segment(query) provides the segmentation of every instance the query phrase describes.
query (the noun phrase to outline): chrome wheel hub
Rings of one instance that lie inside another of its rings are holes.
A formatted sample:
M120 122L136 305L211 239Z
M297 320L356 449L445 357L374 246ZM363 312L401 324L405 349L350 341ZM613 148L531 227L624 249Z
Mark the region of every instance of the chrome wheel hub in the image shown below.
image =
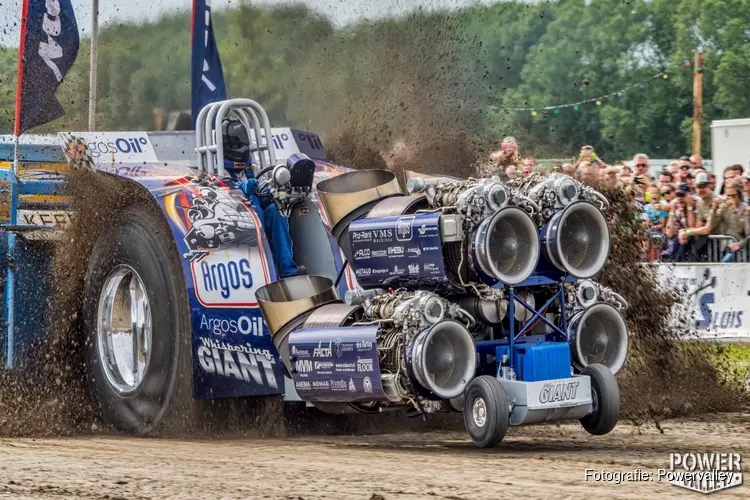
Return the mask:
M135 270L127 265L119 265L110 274L105 281L99 300L97 319L97 343L99 358L105 375L109 383L118 393L125 395L133 393L140 387L149 363L152 343L152 329L150 305L143 281Z
M487 407L485 402L483 398L479 397L474 400L472 407L472 413L474 422L478 427L482 427L485 425L487 418Z

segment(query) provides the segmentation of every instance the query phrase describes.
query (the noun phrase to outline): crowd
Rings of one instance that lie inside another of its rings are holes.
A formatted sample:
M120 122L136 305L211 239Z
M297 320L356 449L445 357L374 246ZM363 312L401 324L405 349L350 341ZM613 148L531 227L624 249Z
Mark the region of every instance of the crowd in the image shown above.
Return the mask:
M640 216L638 223L642 224L652 236L644 252L644 260L654 261L695 262L718 261L727 262L736 261L739 253L750 240L750 174L739 164L726 167L723 171L723 183L718 190L716 175L705 170L701 156L694 155L672 162L652 178L648 155L636 153L630 165L624 161L616 165L607 164L599 157L591 146L584 146L577 157L562 165L556 165L551 169L591 184L599 183L622 186L632 196ZM541 167L533 157L521 158L516 139L509 137L502 141L500 150L492 154L489 170L509 180L535 172L545 175L550 171Z

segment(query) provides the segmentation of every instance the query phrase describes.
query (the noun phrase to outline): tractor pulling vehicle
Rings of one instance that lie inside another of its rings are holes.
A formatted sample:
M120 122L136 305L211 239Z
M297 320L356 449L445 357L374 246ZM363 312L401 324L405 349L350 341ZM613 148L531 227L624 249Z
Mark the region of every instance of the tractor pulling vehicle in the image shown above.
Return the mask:
M625 365L628 343L622 296L590 280L607 262L610 238L604 215L608 203L599 193L566 176L532 177L505 185L496 178L460 180L409 173L405 194L392 171L347 169L329 163L317 135L292 129L272 129L263 107L246 98L211 104L200 112L195 133L87 133L38 138L20 146L22 167L0 169L10 209L2 232L7 328L3 333L3 363L8 368L22 369L41 325L49 324L45 302L50 289L36 277L49 272L50 246L70 212L60 165L69 161L71 168L90 167L148 195L149 203L137 203L118 214L96 243L88 260L81 302L85 340L83 355L92 396L105 422L124 432L147 434L180 410L182 400L275 395L334 414L359 413L461 411L472 442L484 448L501 442L509 425L577 419L590 434L607 434L619 419L619 389L614 375ZM288 217L296 260L308 273L277 281L271 250L257 214L240 190L226 179L221 123L231 114L248 128L260 190L269 189L281 213Z

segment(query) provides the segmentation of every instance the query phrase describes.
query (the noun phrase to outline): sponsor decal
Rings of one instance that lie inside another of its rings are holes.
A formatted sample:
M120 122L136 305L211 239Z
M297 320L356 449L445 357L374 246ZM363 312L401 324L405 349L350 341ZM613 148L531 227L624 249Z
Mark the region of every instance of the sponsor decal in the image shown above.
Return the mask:
M334 365L335 364L331 361L315 361L314 364L314 368L316 371L323 370L329 370L333 369Z
M363 379L363 389L365 393L372 393L373 391L372 384L371 380L369 376L365 376Z
M314 380L312 383L312 388L315 390L329 390L330 386L329 381L325 380Z
M388 257L387 256L387 251L385 250L374 250L371 252L371 256L374 258Z
M331 342L329 342L328 347L323 347L322 341L318 343L318 347L313 350L313 358L320 357L328 358L332 357L332 351Z
M354 351L354 345L349 342L344 342L341 337L337 337L333 342L333 344L335 349L336 357L339 358L346 352L350 352Z
M291 356L294 358L307 358L311 357L310 355L310 351L306 349L301 349L294 345L291 348Z
M186 211L189 228L184 235L184 242L188 250L182 257L189 260L196 297L203 307L235 308L258 307L254 291L271 281L263 249L258 247L260 237L260 224L246 206L221 189L203 186L197 189L199 196L193 197L189 204L178 208Z
M294 361L294 368L295 372L300 373L309 373L313 371L313 364L311 360L303 359Z
M193 197L191 204L187 209L187 217L192 226L184 237L184 241L189 250L183 257L191 259L191 261L200 260L213 250L217 250L225 246L232 245L258 246L258 228L250 211L241 203L223 190L212 187L203 186L198 189L198 195Z
M357 341L356 344L356 350L360 352L364 351L368 351L372 349L373 345L373 341Z
M218 292L225 299L229 298L233 291L242 289L249 290L253 288L253 279L249 260L246 258L242 258L237 261L231 260L226 262L210 263L202 260L199 264L201 282L205 291L210 292Z
M376 229L372 230L372 239L373 243L379 243L388 242L392 241L394 230L390 228L384 229Z
M348 387L349 392L356 392L356 387L353 378L350 378L349 382Z
M368 259L372 256L371 255L370 249L358 249L354 254L354 258L357 259Z
M264 373L268 386L275 388L279 388L273 369L276 359L268 349L253 348L250 344L242 345L236 345L215 341L214 339L200 337L201 344L197 350L197 354L200 366L206 373L215 374L226 377L230 377L247 382L253 382L260 385L264 385Z
M372 269L370 268L357 268L355 272L356 276L368 276L372 274Z
M580 383L579 381L572 381L568 382L553 382L545 383L539 394L539 401L542 403L548 403L572 400L576 398L577 390Z
M308 381L297 381L296 380L295 385L296 390L301 391L307 391L311 390L311 383Z
M419 264L417 263L412 263L414 264L410 264L407 266L409 274L419 274Z
M349 363L336 363L335 366L335 371L338 372L354 372L355 370L355 364L356 363L353 362Z
M42 226L64 229L68 227L77 219L77 214L73 212L63 211L33 210L18 210L18 220L20 224Z
M405 248L404 246L390 246L387 251L390 258L391 257L400 257L404 254Z
M74 136L81 141L90 157L95 163L113 163L117 164L124 163L154 163L158 160L147 133L143 132L74 132Z
M373 372L373 360L371 359L358 359L357 362L357 372L366 372L368 373Z
M231 319L220 317L210 317L205 314L201 314L200 328L208 331L218 336L225 336L231 334L240 333L244 335L263 336L264 334L263 321L262 317L255 317L241 316L237 319Z
M413 217L404 217L398 219L396 223L396 237L397 241L411 241L413 237L412 230L413 223L415 218Z
M420 257L422 253L422 249L418 247L411 247L407 249L407 255L410 257Z
M330 380L330 389L334 391L346 391L347 389L347 382L344 380Z
M373 237L373 235L372 231L361 231L359 232L352 232L350 233L351 237L354 241L371 241Z

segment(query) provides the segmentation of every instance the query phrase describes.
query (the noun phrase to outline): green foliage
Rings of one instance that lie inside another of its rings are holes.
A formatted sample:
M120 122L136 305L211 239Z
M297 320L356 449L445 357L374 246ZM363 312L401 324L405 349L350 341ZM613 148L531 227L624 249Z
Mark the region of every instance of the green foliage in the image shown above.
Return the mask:
M264 104L274 122L320 132L334 150L352 153L363 149L379 153L387 160L419 161L449 173L454 165L485 156L508 133L520 139L522 153L542 157L571 157L582 144L593 144L601 156L612 162L642 151L654 157L675 157L690 151L693 68L683 66L698 50L705 53L704 104L704 149L708 157L710 120L750 116L750 0L564 0L533 3L507 2L452 11L418 12L396 19L387 19L335 29L327 19L299 5L262 8L247 4L215 14L215 28L230 97L249 96ZM190 107L190 13L166 16L154 24L125 24L103 28L100 35L97 125L101 130L151 129L153 108L186 109ZM58 94L67 111L66 116L33 132L87 127L89 42L82 40L79 56ZM0 133L12 131L17 52L9 49L0 51ZM527 111L512 114L494 108L542 106L581 101L642 82L649 82L645 89L636 88L597 106L593 103L533 117ZM650 79L661 71L669 71L669 79Z

